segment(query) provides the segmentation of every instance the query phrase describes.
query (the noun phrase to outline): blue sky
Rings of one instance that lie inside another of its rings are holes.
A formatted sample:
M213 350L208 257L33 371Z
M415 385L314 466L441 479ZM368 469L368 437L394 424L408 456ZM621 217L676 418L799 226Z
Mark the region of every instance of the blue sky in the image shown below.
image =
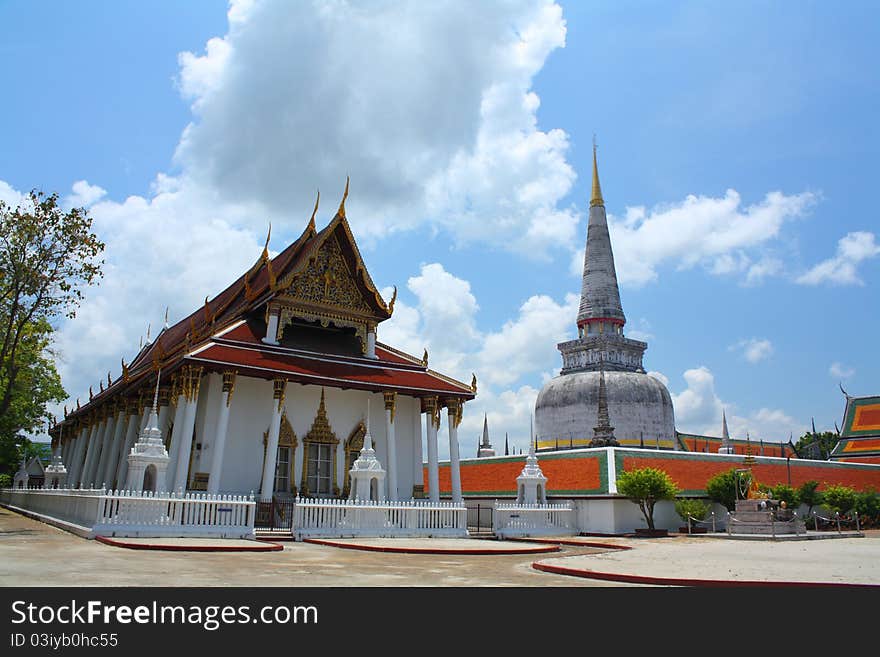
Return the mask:
M0 78L10 100L1 105L0 197L12 202L31 187L60 192L69 204L88 205L108 249L104 283L90 293L76 319L59 327L60 372L73 399L132 357L148 323L159 326L167 304L174 320L219 291L257 258L270 220L275 252L301 232L320 187L319 225L330 220L350 174L348 214L375 282L387 293L399 286L396 316L380 327L379 339L419 354L427 346L433 367L467 381L476 371L481 392L466 410L461 453L472 453L486 411L494 443L525 444L535 394L562 364L554 344L575 334L594 133L629 335L648 340L645 366L669 383L679 430L718 433L724 407L735 436L785 441L811 425L831 430L844 411L838 381L853 395L878 394L880 252L874 180L877 176L880 11L874 3L760 3L532 2L426 4L237 2L50 2L0 1L0 57Z

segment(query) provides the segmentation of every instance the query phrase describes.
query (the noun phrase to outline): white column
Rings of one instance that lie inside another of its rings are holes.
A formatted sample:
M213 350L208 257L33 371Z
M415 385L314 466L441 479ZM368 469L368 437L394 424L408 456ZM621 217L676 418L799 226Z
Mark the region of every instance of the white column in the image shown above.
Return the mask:
M128 457L133 446L137 438L137 433L140 420L140 416L137 411L138 407L135 402L129 401L126 407L127 418L125 432L118 461L116 475L117 486L121 488L125 486L128 474Z
M437 397L427 397L425 401L426 415L425 413L426 425L428 460L428 476L429 498L432 502L439 502L439 476L438 453L437 433L439 426L439 416L438 401Z
M261 490L261 500L266 501L271 501L273 497L280 423L284 404L284 392L286 384L286 379L275 379L273 383L274 388L273 393L272 413L266 445Z
M399 499L399 494L397 484L397 464L395 427L394 423L396 406L396 393L392 391L383 392L385 411L385 422L387 442L387 475L388 499L393 501Z
M376 336L375 329L374 329L367 332L366 337L366 354L365 354L367 358L377 359L376 350L375 352L376 344Z
M414 414L414 422L413 433L414 437L413 452L413 486L412 497L414 498L418 495L423 495L424 487L424 477L423 472L422 427L419 407ZM420 405L422 400L416 398L414 401Z
M124 434L125 424L125 409L124 402L121 402L116 415L114 426L114 431L110 439L108 449L108 456L102 474L102 480L105 481L109 488L115 488L115 475L117 470L120 447Z
M448 412L447 416L449 436L450 464L451 483L452 493L452 501L458 503L462 503L462 495L460 471L459 445L457 435L457 431L462 415L462 402L458 399L449 399L446 401Z
M220 479L222 472L223 460L231 401L234 387L236 371L223 371L223 383L220 407L218 414L213 452L207 489L208 493L215 494L219 492Z
M112 486L112 481L108 482L104 475L107 464L109 459L112 441L115 432L116 420L116 406L114 402L110 407L109 414L105 424L105 428L101 443L101 450L95 473L95 479L98 486Z
M173 484L173 479L176 475L176 469L177 459L183 428L186 406L186 394L182 391L176 396L175 411L173 419L173 423L171 441L169 447L169 461L167 471L167 484Z
M106 419L101 419L95 423L94 431L91 432L85 460L81 482L88 487L93 487L95 483L94 478L95 465L100 451L100 443L105 426Z
M276 311L269 314L266 336L262 340L265 344L278 345L277 336L278 332L279 316Z
M75 442L73 452L70 463L71 473L69 481L69 486L74 487L78 484L83 460L83 455L87 443L90 426L83 426L80 430L79 434Z
M173 491L186 491L188 484L187 478L192 444L201 374L201 369L190 371L187 400L185 406L185 411L182 423L179 448L177 454L176 468Z

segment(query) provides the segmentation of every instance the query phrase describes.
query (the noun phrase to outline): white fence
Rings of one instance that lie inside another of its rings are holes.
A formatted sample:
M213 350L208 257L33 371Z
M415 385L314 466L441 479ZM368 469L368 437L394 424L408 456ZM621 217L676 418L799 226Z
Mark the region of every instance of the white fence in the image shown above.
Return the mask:
M295 502L293 528L294 539L300 541L307 537L467 537L467 509L460 504L413 500L405 502L322 499L305 499L297 498Z
M124 491L107 491L103 489L2 489L0 493L0 502L8 505L70 523L89 530L88 536L148 537L254 538L255 503L251 497L226 495L158 493Z
M41 489L9 488L0 490L0 503L16 508L57 519L90 530L94 524L98 513L99 497L106 492L102 489Z
M572 535L576 534L574 507L571 502L559 504L545 504L525 505L510 503L496 503L493 514L493 532L500 538L532 536L547 536Z

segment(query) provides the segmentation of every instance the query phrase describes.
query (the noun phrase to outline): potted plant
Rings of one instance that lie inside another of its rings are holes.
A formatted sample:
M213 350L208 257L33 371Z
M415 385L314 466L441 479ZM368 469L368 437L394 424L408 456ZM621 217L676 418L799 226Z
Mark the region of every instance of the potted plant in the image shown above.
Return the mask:
M652 468L643 468L621 472L617 477L617 488L619 493L627 497L639 507L649 527L636 529L636 534L640 536L667 536L667 529L655 529L653 514L656 502L662 500L673 500L679 491L677 486L665 471Z
M695 525L695 521L699 522L705 519L709 511L709 505L701 499L693 498L678 498L675 503L675 508L676 512L685 524L679 528L679 533L707 533L707 527Z

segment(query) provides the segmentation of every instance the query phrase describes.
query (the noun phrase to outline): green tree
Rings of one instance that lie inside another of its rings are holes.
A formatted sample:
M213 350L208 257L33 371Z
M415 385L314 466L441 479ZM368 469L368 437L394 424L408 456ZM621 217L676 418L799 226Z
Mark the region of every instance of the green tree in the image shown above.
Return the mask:
M856 493L854 489L850 487L838 485L828 485L823 492L823 504L828 507L831 511L844 514L852 509L856 501Z
M718 473L709 479L706 484L706 492L710 499L723 505L730 511L735 510L735 504L737 499L742 499L749 486L748 474L744 472L737 472L736 468L732 468L726 471Z
M21 204L14 208L0 200L0 455L13 444L19 447L25 445L24 434L33 432L46 421L46 404L65 398L54 363L51 347L54 330L53 322L62 316L72 318L83 298L83 289L98 282L101 275L103 244L90 229L92 221L84 207L64 211L59 207L57 194L47 195L34 189Z
M818 490L819 482L811 480L803 483L798 490L798 496L800 503L808 505L808 510L807 514L812 515L813 507L822 504L822 493Z
M617 487L619 493L629 498L638 506L646 520L649 529L655 529L653 515L656 501L674 499L679 489L666 472L652 468L643 468L619 473L617 480Z
M800 458L815 460L827 460L840 438L838 434L827 430L826 432L818 433L807 432L797 440L794 446L796 452Z

